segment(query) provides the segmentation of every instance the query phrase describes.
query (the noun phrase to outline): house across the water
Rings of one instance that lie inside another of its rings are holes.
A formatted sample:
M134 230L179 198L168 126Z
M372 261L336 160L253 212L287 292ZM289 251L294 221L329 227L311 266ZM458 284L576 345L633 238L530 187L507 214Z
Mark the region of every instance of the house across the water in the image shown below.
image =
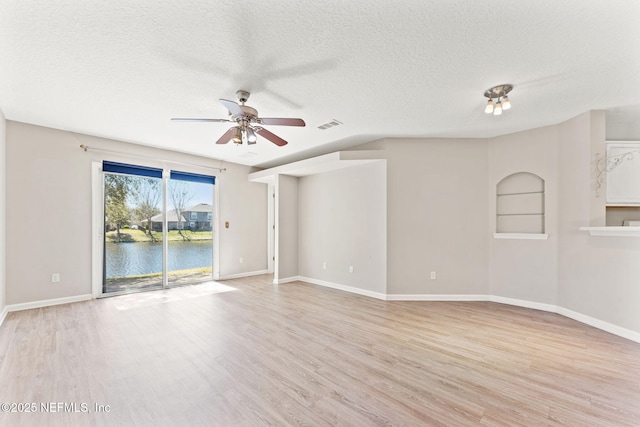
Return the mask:
M184 229L194 231L212 231L212 205L201 203L184 210L179 217L175 209L167 211L168 230L173 230ZM163 217L161 213L151 218L151 230L160 232L162 231ZM142 225L146 228L147 224L147 220L143 220Z

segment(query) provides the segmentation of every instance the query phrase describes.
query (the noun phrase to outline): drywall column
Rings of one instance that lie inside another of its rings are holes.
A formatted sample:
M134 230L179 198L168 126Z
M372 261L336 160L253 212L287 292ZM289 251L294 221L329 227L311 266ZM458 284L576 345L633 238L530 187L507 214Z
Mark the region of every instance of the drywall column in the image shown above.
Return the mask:
M283 283L297 279L298 273L298 178L285 175L277 175L275 180L276 200L276 208L275 217L276 231L274 277L274 284Z

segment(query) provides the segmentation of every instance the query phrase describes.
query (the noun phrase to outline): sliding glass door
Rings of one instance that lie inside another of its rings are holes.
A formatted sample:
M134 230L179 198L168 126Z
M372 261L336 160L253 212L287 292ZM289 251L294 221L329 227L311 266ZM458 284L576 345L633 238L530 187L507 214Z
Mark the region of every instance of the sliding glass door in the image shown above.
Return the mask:
M213 260L213 191L214 177L171 171L171 179L163 178L163 170L104 161L103 165L104 181L104 211L103 294L114 294L159 289L166 287L212 280Z
M168 286L174 286L187 283L194 283L212 280L213 268L213 177L209 177L172 171L168 184L168 206L167 217L169 238L168 243Z

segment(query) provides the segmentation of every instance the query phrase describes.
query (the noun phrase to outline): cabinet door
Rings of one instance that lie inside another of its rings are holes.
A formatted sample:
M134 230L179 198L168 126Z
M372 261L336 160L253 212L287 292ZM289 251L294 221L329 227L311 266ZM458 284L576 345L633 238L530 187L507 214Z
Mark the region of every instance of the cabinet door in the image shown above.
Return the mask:
M640 205L640 142L607 142L607 177L606 181L607 201L607 205Z

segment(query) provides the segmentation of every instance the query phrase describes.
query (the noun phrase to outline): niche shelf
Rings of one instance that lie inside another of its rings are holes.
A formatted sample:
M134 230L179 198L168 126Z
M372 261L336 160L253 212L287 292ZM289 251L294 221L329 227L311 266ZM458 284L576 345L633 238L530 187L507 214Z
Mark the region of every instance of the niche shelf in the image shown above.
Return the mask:
M504 178L496 185L496 232L493 236L497 239L514 239L545 240L549 237L545 232L544 180L537 175L527 172L518 172Z
M548 234L540 233L493 233L493 237L496 239L502 239L523 240L548 240Z

